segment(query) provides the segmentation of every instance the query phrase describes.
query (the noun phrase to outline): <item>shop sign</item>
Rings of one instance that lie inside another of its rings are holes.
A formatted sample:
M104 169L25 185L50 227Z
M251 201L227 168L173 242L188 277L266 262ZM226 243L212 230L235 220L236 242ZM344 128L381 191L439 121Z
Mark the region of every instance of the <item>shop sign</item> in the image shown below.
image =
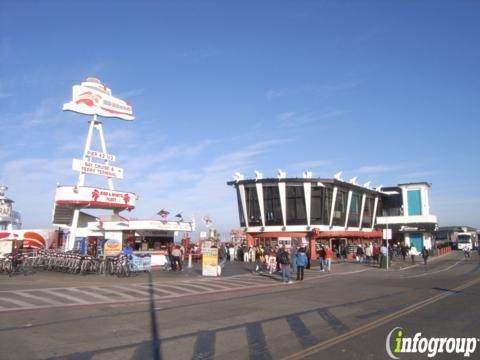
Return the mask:
M106 189L80 186L62 186L57 188L55 200L57 204L72 205L87 205L93 208L97 207L100 208L132 208L135 206L136 198L136 194Z
M95 78L88 78L79 85L74 85L72 89L72 101L68 102L63 105L63 110L66 111L66 110L88 115L98 115L104 117L111 117L126 120L132 120L134 119L132 106L126 101L112 96L111 89L102 84L101 81Z
M73 159L72 168L75 171L96 175L113 178L123 179L123 168L112 166L110 165L97 163L78 159Z
M217 276L218 274L218 248L202 248L202 275L205 276Z
M89 157L92 157L100 159L114 162L116 159L114 155L109 154L93 150L88 150L86 155Z
M103 252L105 256L115 256L121 253L122 249L122 241L118 239L107 239L104 245L104 252Z

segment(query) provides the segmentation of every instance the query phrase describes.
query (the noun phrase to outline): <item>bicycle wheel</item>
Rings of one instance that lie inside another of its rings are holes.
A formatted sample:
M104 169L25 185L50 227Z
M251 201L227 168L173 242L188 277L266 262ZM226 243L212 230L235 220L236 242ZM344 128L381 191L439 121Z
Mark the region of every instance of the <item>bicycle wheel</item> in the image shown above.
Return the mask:
M5 266L5 270L7 273L9 277L11 277L13 273L14 269L13 264L11 261L7 261L9 262L6 262Z

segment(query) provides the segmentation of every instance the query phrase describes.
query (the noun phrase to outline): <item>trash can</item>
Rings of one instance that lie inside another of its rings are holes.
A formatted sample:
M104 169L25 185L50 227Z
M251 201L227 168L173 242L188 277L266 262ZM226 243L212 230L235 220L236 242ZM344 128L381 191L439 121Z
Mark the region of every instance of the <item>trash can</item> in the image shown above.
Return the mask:
M387 268L387 257L385 256L381 256L380 263L380 268ZM391 259L392 258L388 257L388 267L391 267Z

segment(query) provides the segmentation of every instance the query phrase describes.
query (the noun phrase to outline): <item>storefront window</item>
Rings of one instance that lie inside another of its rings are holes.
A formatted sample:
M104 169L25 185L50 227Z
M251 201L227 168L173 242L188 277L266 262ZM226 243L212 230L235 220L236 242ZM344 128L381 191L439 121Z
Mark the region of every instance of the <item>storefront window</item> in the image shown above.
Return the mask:
M310 223L313 224L322 224L322 213L324 201L323 196L324 198L324 188L322 187L312 187L311 194L311 216Z
M335 205L334 217L333 220L333 225L338 226L343 226L345 225L345 221L347 204L347 199L348 193L345 191L338 189L337 194Z
M278 186L264 186L263 189L264 202L265 220L266 225L282 225L283 223L282 213L281 206L280 198Z
M247 210L248 222L249 226L261 226L261 216L256 187L245 187Z
M329 225L330 221L330 217L332 204L333 194L333 189L329 187L326 187L324 192L325 194L324 208L322 220L321 224L328 225Z
M352 194L349 213L348 224L349 227L359 227L360 214L361 208L360 210L361 204L361 198L359 194L357 193L352 193Z
M303 185L295 186L297 185L287 185L287 225L299 225L307 223L306 214L306 210L304 192Z
M368 228L372 226L372 220L374 204L374 199L369 197L367 197L365 203L364 211L363 212L362 227L364 228Z

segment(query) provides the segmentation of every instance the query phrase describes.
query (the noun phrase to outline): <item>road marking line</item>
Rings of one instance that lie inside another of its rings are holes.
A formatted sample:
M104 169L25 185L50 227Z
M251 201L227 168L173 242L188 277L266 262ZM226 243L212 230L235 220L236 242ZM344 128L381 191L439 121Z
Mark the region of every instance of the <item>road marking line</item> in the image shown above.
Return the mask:
M113 288L118 289L127 290L129 292L134 292L142 295L146 297L150 296L150 293L147 291L139 290L131 288L133 287L124 288L126 287L116 286L112 286Z
M97 293L93 291L89 291L76 288L70 288L69 290L82 293L82 294L96 298L100 299L103 301L107 302L111 302L112 300L112 299L108 297Z
M405 279L414 278L425 276L442 272L447 271L456 266L461 262L465 260L466 259L462 259L460 260L446 268L441 269L437 271L433 271L415 275L407 276L402 277Z
M64 298L66 299L83 304L87 303L85 301L72 296L51 290L41 290L42 292L55 296Z
M374 329L391 321L421 309L442 299L451 295L451 293L442 293L426 299L418 303L409 306L403 309L371 322L350 331L346 333L322 342L304 350L290 355L281 360L288 360L301 359L310 356L344 341ZM453 291L459 291L472 286L479 282L480 282L480 278L477 278L455 288Z
M21 301L22 300L18 300L6 298L1 297L3 298L0 298L0 301L2 301L15 304L16 306L17 304L17 308L30 307L35 305L30 303L29 303ZM9 309L13 309L11 308L6 308Z
M51 299L47 299L47 298L34 295L21 291L12 291L12 293L17 294L17 295L38 300L48 304L55 305L63 305L64 303Z

